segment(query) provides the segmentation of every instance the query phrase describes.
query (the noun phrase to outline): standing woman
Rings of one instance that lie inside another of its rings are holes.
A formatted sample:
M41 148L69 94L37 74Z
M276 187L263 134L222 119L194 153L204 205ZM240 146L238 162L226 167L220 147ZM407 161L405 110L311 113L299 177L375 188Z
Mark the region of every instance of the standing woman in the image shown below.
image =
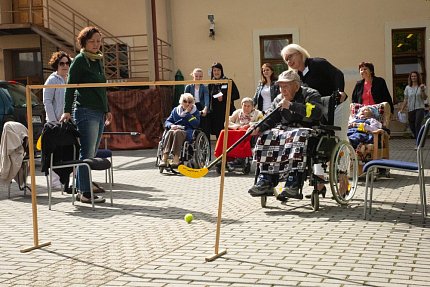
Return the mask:
M208 89L205 85L196 83L197 84L192 84L186 85L184 93L189 93L194 96L195 104L201 116L200 121L200 127L204 132L210 140L210 131L208 123L209 101L209 93ZM203 78L203 72L201 68L195 68L191 74L194 81L201 81Z
M276 82L277 77L274 72L273 66L269 63L262 64L261 73L261 79L257 87L253 100L254 106L260 111L264 113L271 107L272 102L279 93L279 88Z
M46 118L47 122L59 122L64 110L65 92L65 88L43 88L43 100L44 106L46 113ZM69 67L71 63L71 59L68 54L62 51L58 51L53 53L48 63L54 71L46 80L45 85L66 84ZM61 187L60 177L54 172L52 176L53 180L52 185L53 188L57 188ZM66 188L69 183L64 182Z
M210 114L210 126L211 134L215 135L218 138L221 130L224 129L225 115L226 109L227 93L228 83L224 83L222 84L209 84L208 86L211 105L210 103L211 110ZM220 63L214 63L211 68L211 79L214 80L229 79L224 76L223 67ZM230 112L230 116L235 109L234 105L234 101L240 98L239 92L233 80L232 83L231 101Z
M338 90L343 93L345 84L343 73L324 58L311 57L307 50L296 44L290 44L282 48L281 55L287 65L298 72L302 82L307 86L317 90L321 95L321 97L331 96L334 91ZM344 101L346 96L343 94L340 102Z
M105 125L109 125L112 120L112 115L109 111L106 88L101 87L99 88L66 88L64 113L59 121L70 121L73 104L75 103L74 117L80 134L80 159L85 159L94 157L98 148ZM69 71L68 84L89 83L106 83L102 61L103 54L100 52L101 42L101 34L97 27L85 27L78 35L77 40L81 48L80 52L74 59ZM77 176L77 186L80 192L80 201L86 203L91 203L90 184L88 171L86 167L79 166ZM106 202L103 197L94 196L94 202L100 203Z
M404 111L407 103L408 109L408 116L409 126L414 138L418 138L417 137L421 127L422 122L424 118L425 110L425 106L424 102L427 98L426 90L426 86L422 82L421 75L416 71L414 71L409 74L408 80L408 84L405 88L404 93L404 101L400 111Z
M385 81L383 78L375 76L374 69L374 65L369 62L363 62L359 64L359 72L362 78L363 79L357 82L353 91L352 98L352 102L361 104L365 105L369 105L378 104L384 102L389 102L391 109L392 114L394 110L393 102Z

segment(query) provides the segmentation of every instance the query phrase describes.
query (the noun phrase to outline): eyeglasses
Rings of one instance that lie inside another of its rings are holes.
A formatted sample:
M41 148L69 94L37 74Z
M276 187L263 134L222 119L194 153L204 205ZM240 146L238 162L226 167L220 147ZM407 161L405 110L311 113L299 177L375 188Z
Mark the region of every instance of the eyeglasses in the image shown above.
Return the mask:
M292 59L293 56L299 53L300 52L295 52L285 57L285 61L288 62Z
M194 102L192 101L183 100L183 103L187 103L192 104Z
M68 61L66 62L59 62L59 66L61 66L62 67L68 65L66 66L70 66L70 62Z

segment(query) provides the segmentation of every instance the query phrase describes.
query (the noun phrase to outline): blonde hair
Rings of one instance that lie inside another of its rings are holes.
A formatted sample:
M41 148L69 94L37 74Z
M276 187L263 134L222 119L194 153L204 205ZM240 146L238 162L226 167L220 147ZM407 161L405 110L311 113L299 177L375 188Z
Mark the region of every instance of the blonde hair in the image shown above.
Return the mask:
M194 76L195 73L198 72L202 72L203 74L203 70L200 68L195 68L191 73L191 74L189 75Z
M282 49L281 52L282 59L286 62L286 61L285 57L288 52L293 50L300 53L302 55L303 59L304 62L306 59L311 57L307 50L297 44L289 44Z

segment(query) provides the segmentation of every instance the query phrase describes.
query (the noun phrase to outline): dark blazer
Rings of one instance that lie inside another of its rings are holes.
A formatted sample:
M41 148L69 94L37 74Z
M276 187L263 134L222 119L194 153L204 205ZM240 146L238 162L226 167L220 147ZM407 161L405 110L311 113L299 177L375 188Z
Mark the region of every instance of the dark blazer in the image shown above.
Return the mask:
M263 112L263 99L261 95L261 92L264 86L262 82L260 82L257 87L256 90L255 94L253 98L253 102L255 107L257 107L257 109ZM277 82L271 82L270 88L270 92L271 100L272 102L279 93L279 86L275 83Z
M210 124L211 134L218 136L220 132L224 127L225 115L226 110L227 92L227 88L228 86L226 82L225 84L210 84L208 85L210 100L211 104L210 105L211 110L210 119ZM232 81L231 103L230 108L230 116L235 110L234 101L239 99L240 97L239 91L234 81ZM222 92L223 96L223 100L221 102L216 99L212 97L220 92ZM221 79L229 79L224 77Z
M343 73L337 68L330 63L326 59L320 58L307 58L305 62L305 70L302 72L299 71L298 73L304 85L317 90L321 95L323 97L332 95L334 91L338 90L342 92L344 91L345 82Z
M385 81L383 78L374 76L372 80L372 84L371 91L375 105L384 102L389 102L391 109L391 113L393 113L394 109L392 98L389 92ZM352 102L362 104L362 96L364 88L364 78L356 83L352 96Z

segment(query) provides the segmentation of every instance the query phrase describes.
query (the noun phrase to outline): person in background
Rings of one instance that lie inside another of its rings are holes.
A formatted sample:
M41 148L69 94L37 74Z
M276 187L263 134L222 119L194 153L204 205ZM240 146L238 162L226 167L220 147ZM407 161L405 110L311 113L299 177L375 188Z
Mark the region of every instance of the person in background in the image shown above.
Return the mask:
M244 135L249 128L254 125L263 118L262 112L254 108L253 99L246 97L241 100L241 109L236 109L229 118L228 130L228 138L227 149L235 142ZM252 154L250 138L244 141L229 153L238 155L234 157L228 157L228 166L232 169L236 166L242 166L245 162L245 158L250 157ZM223 148L224 130L221 130L220 136L217 140L214 153L216 157L222 156ZM221 162L219 162L217 166L221 166Z
M404 100L400 110L402 112L404 111L407 104L408 110L408 120L410 129L414 138L416 139L420 130L425 114L425 100L427 100L426 87L422 82L421 75L416 71L414 71L409 74L408 80L408 84L405 88L404 93Z
M253 100L254 106L260 111L264 113L270 108L273 100L279 93L279 88L276 82L276 76L273 68L270 63L264 63L261 68L261 79L257 87Z
M170 154L173 154L173 159L170 165L173 168L177 168L180 163L180 154L184 141L192 142L193 131L200 125L200 113L195 104L195 99L193 95L189 93L185 93L181 95L178 106L173 109L165 122L165 126L168 130L164 140L162 162L158 165L161 167L166 167L169 165L168 160Z
M355 86L353 91L352 98L352 102L361 104L365 105L369 105L378 104L384 102L388 102L391 108L391 113L393 113L394 109L392 98L389 92L385 81L383 78L375 76L374 67L373 63L367 62L363 62L359 64L359 72L363 80L358 81Z
M69 121L71 117L72 108L75 103L74 117L80 136L80 153L79 157L81 160L94 157L99 146L104 128L112 122L112 115L109 110L106 88L102 87L95 87L91 88L66 88L64 112L60 120L62 122ZM89 26L82 29L77 37L77 41L81 48L80 52L74 59L70 67L68 80L68 84L91 83L106 83L106 79L102 63L103 55L100 50L102 36L98 28ZM80 166L77 173L77 187L80 193L76 196L84 203L91 203L90 184L88 171L86 167ZM94 196L94 202L99 203L105 202L104 198L100 196Z
M210 132L208 120L209 106L210 101L209 98L209 93L208 89L205 85L196 83L197 84L192 84L186 85L184 93L189 93L193 95L195 100L195 104L201 116L200 121L200 127L210 141ZM203 72L201 68L195 68L191 74L194 81L201 81L203 78Z
M222 84L209 84L208 86L211 105L210 103L210 107L211 109L209 118L211 134L215 135L218 138L221 130L224 129L225 115L226 111L227 93L228 86L227 82ZM223 66L219 63L214 63L211 67L211 79L214 80L229 79L224 75ZM231 102L230 109L230 116L235 110L234 101L239 99L240 95L236 85L233 80L232 82Z
M329 116L324 114L320 121L325 124L340 126L342 130L335 133L341 139L347 140L347 124L350 112L346 94L344 92L345 81L343 73L337 68L325 59L316 57L311 57L307 50L297 44L290 44L281 49L281 55L288 67L297 71L303 84L318 91L322 98L330 96L335 92L339 91L339 97L337 100L337 105L334 117L334 122L330 122L331 120ZM322 178L324 171L321 165L315 165L315 174ZM320 183L317 188L320 194L325 194L326 188L324 184ZM310 198L309 194L305 197Z
M43 100L44 106L46 113L46 122L59 122L64 110L65 92L65 88L43 88ZM67 53L62 51L58 51L53 53L48 63L54 71L47 79L44 84L46 85L66 84L67 78L68 73L71 62L71 58ZM52 188L60 188L62 183L60 181L60 177L54 172L52 176L53 181L52 184ZM68 187L68 183L64 182L65 187Z

